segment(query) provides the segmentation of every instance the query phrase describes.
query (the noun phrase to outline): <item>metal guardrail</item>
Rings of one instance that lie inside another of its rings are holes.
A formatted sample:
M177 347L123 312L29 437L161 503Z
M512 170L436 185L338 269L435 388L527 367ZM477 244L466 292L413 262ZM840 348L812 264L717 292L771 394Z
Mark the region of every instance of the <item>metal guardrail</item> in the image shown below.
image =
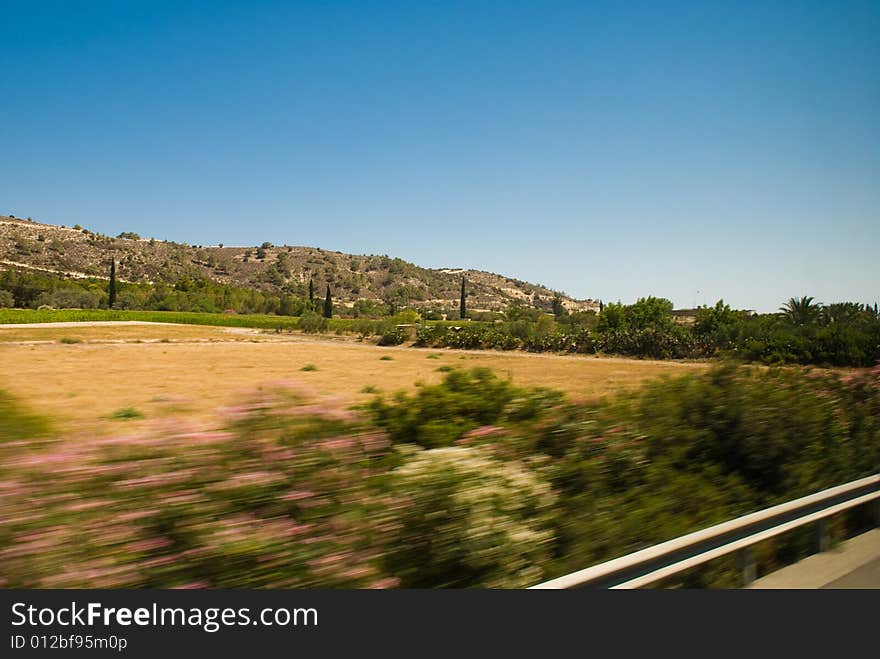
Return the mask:
M631 589L645 586L730 553L739 552L743 581L747 584L755 579L756 571L752 545L807 524L817 523L817 551L825 551L829 546L827 521L830 516L854 507L874 502L875 521L880 527L880 473L870 476L712 526L636 552L532 586L532 589L602 588Z

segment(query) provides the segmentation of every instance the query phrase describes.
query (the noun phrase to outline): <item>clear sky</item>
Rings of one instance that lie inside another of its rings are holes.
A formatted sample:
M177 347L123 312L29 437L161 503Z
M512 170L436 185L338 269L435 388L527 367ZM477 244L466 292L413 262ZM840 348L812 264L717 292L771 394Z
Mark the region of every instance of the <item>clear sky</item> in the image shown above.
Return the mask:
M51 223L84 226L113 236L124 230L188 243L253 245L268 241L360 253L387 254L430 267L474 267L540 283L576 296L628 301L650 294L668 297L680 308L723 298L736 307L772 311L790 296L812 295L822 302L880 300L880 1L536 2L333 2L185 2L12 2L0 0L0 211Z

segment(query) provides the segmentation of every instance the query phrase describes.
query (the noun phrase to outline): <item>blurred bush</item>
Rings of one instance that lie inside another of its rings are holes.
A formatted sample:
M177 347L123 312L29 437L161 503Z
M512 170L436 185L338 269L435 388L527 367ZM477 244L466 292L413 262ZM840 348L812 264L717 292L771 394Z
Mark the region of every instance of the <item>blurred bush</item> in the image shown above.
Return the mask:
M386 431L394 443L412 443L428 448L448 446L472 429L501 422L524 421L540 414L546 406L562 399L561 394L544 389L524 389L515 387L508 381L499 378L488 368L476 368L469 371L454 370L447 374L440 385L420 387L416 394L397 393L392 402L388 402L381 396L370 402L369 408L377 425Z
M704 374L654 381L638 391L597 406L569 405L558 409L527 436L508 438L523 444L520 453L541 452L548 458L547 476L559 493L556 568L565 571L638 549L734 517L880 471L880 369L876 368L845 377L799 369L758 369L726 365Z
M478 447L453 447L417 452L391 474L398 531L388 548L385 559L388 572L399 578L402 587L524 587L541 581L544 565L549 561L553 537L548 523L554 498L547 483L515 462L503 462L493 459Z
M362 587L381 582L378 566L381 513L386 504L368 486L388 452L388 443L381 434L360 432L349 412L308 400L287 389L275 389L225 412L229 425L225 431L157 431L141 436L119 436L92 442L58 441L47 449L21 450L2 465L3 498L0 526L0 583L5 587L67 588L90 587L168 588L190 586L236 588L339 586Z
M45 436L49 430L49 424L44 418L30 411L10 394L0 388L0 451L6 442L13 442Z

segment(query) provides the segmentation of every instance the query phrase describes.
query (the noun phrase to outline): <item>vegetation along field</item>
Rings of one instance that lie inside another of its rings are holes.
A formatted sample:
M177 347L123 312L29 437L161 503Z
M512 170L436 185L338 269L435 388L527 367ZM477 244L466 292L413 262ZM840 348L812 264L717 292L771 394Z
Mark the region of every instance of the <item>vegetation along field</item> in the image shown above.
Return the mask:
M703 370L706 364L535 354L415 349L400 347L379 347L347 337L305 335L182 325L134 325L88 326L76 322L68 326L0 326L0 360L6 373L2 386L55 418L60 426L92 431L97 427L114 425L113 411L130 408L138 411L138 417L210 416L218 406L230 404L239 394L268 382L295 379L322 395L339 395L344 403L351 404L371 399L372 391L386 393L413 389L416 383L437 383L450 368L486 366L516 384L555 388L575 398L596 398L604 394L633 387L650 377Z

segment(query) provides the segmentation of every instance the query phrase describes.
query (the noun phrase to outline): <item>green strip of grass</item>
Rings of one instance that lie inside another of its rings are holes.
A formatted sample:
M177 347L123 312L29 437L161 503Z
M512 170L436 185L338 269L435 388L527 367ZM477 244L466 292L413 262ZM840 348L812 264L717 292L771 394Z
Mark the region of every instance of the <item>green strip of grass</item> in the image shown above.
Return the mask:
M1 309L0 314L0 324L106 321L139 321L218 326L259 328L268 329L296 329L299 319L294 317L257 314L252 315L193 312L158 311L87 310L39 310Z
M299 317L262 314L232 314L201 312L111 310L101 309L69 309L47 310L17 309L0 309L0 324L107 321L139 321L231 327L242 327L264 329L299 329ZM364 320L353 318L334 318L329 321L328 332L337 331L350 332L356 331L355 325ZM449 321L426 321L430 325L447 325L454 324Z

